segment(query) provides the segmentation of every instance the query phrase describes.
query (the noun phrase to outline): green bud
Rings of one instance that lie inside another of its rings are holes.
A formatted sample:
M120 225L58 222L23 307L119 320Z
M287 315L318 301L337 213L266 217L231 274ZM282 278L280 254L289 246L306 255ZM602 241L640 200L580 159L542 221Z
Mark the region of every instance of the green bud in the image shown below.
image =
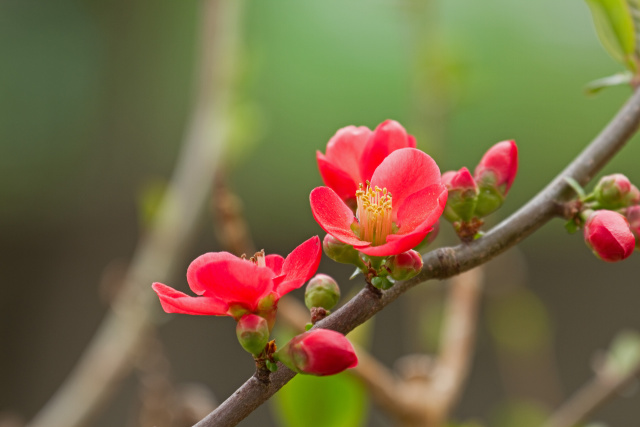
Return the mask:
M409 250L409 251L389 257L386 262L386 266L390 272L390 277L396 281L405 280L409 279L417 275L421 270L423 266L422 256L417 252L413 250Z
M480 218L484 217L501 207L504 201L504 197L496 187L488 186L480 186L475 211L476 216Z
M305 303L308 309L312 309L314 307L321 307L327 310L333 309L340 299L340 290L338 285L334 279L327 275L319 274L309 281L305 291Z
M341 242L337 239L329 234L327 234L323 240L323 249L326 255L333 260L340 263L357 265L356 266L363 269L364 265L359 256L359 252L350 245Z
M596 186L593 195L600 208L614 210L630 206L640 202L640 193L637 188L633 185L625 175L621 174L614 174L602 177Z
M244 349L255 356L259 356L264 351L269 339L269 329L267 320L259 316L252 314L246 314L237 322L236 332L238 340Z

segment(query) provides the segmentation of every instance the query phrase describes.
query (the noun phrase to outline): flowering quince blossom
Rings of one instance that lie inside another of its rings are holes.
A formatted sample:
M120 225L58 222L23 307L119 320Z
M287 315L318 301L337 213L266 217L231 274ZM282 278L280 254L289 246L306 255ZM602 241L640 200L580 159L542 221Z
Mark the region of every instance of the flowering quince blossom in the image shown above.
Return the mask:
M288 343L274 354L275 358L283 363L295 372L320 376L333 375L358 365L358 359L352 345L345 336L335 331L324 329L314 329L295 337Z
M407 133L403 126L393 120L385 120L373 131L364 126L359 127L351 126L340 129L328 142L325 155L318 151L316 156L320 173L325 184L336 192L340 198L351 205L355 205L355 196L360 184L370 180L375 170L390 153L401 148L416 148L415 138Z
M311 207L314 218L323 229L340 241L353 247L366 255L380 257L399 254L415 247L424 239L443 212L447 198L447 189L441 182L440 171L434 160L423 152L414 148L402 148L392 152L380 163L371 176L371 180L360 184L354 195L357 202L356 217L337 192L328 187L317 187L311 192L310 199Z
M616 212L608 210L599 210L592 213L588 218L584 227L584 236L586 244L591 248L596 255L604 261L611 262L621 261L631 255L635 246L635 239L630 228L629 223L625 217Z
M482 186L490 186L498 189L503 196L506 196L516 176L518 167L518 150L514 140L506 140L498 143L491 147L484 155L474 171L475 180Z
M321 244L318 236L314 236L297 247L285 258L275 254L265 256L263 251L250 260L239 258L227 252L206 253L195 259L190 265L187 272L187 281L192 291L198 296L194 297L187 295L161 283L154 283L152 287L159 297L163 309L168 313L180 313L198 315L230 316L238 320L247 313L253 313L266 318L272 328L278 300L287 293L300 287L314 275L319 265L321 254Z

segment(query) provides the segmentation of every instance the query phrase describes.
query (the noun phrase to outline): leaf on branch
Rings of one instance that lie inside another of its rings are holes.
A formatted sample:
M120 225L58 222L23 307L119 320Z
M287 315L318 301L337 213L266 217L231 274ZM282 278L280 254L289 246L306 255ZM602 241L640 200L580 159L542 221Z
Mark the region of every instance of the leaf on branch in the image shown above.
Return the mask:
M588 83L585 87L585 92L589 95L594 95L606 88L611 87L623 85L627 85L631 83L633 76L631 72L625 71L626 72L617 73L613 75L601 78Z
M620 62L633 72L637 71L636 63L634 57L636 50L636 32L634 24L634 20L631 12L632 8L629 3L636 0L586 0L591 10L596 30L601 42L610 55L615 59Z

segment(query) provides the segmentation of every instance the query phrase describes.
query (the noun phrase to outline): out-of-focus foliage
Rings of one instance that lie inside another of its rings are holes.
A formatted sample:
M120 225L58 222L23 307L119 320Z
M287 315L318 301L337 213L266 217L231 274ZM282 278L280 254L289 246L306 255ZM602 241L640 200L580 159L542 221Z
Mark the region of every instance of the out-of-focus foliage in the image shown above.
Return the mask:
M633 57L636 50L636 38L634 24L629 3L629 0L586 0L592 12L594 23L600 39L603 45L610 55L630 69L635 71L637 67Z
M282 421L282 427L297 427L301 426L316 427L356 427L364 425L366 420L367 394L362 384L347 372L328 377L317 377L309 375L298 375L278 392L276 399L279 417Z
M512 400L503 403L496 409L490 425L494 427L538 427L544 425L550 415L548 411L535 402L520 400Z
M508 351L518 353L528 353L548 344L551 338L551 328L549 324L549 318L544 305L537 296L525 288L520 288L502 297L496 297L492 300L487 312L489 328L499 346Z

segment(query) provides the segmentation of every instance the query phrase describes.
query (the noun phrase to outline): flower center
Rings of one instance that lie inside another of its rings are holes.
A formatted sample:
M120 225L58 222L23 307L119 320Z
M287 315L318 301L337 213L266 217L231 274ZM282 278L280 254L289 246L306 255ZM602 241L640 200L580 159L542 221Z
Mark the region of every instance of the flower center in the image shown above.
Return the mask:
M368 180L365 187L361 182L359 185L359 189L356 193L357 205L357 210L356 215L359 222L359 234L361 239L370 242L374 245L380 245L386 243L386 237L392 233L392 199L391 195L386 188L381 189L377 186L372 188Z
M265 252L263 248L260 252L256 252L253 257L249 258L249 261L256 265L260 267L266 267ZM246 260L247 260L247 258L246 254L242 254L240 258Z

